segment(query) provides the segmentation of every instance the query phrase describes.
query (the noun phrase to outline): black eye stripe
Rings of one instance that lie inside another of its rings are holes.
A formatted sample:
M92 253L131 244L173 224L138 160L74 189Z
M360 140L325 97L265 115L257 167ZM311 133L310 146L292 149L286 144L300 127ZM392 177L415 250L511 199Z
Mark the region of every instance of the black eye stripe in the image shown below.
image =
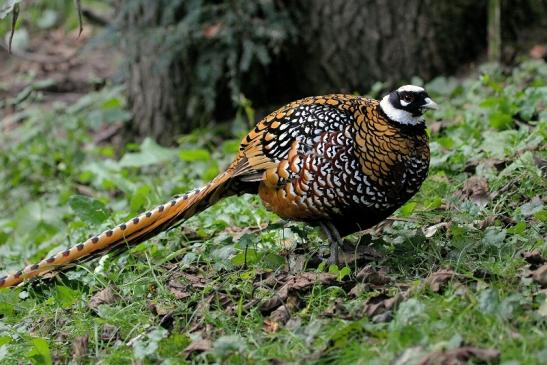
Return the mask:
M401 99L407 102L412 102L415 98L415 96L413 94L404 92L406 93L404 93L401 94Z

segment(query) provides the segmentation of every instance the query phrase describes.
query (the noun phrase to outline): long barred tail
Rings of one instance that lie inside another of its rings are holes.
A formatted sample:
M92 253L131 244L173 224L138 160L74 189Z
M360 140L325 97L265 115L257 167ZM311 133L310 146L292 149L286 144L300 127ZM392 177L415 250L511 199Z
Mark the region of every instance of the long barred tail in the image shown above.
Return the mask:
M232 176L231 172L225 172L217 177L204 187L189 192L183 195L175 197L169 202L158 206L154 209L141 214L128 221L91 238L73 247L41 261L37 264L29 265L22 270L4 277L0 277L0 288L14 286L26 280L48 272L61 269L72 263L86 259L114 249L122 249L139 243L167 229L177 223L188 219L213 204L227 195L227 184Z

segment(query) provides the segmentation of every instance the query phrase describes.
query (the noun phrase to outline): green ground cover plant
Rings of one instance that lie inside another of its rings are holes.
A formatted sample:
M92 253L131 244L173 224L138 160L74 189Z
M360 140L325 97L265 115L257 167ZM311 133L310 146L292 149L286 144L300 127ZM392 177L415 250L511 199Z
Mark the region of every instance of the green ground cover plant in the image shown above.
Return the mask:
M256 197L246 196L226 199L177 228L145 242L117 256L112 254L78 266L69 271L13 289L0 289L0 363L48 364L74 362L91 364L268 363L413 364L447 358L513 364L541 364L547 357L547 300L545 178L547 110L547 65L542 60L526 60L510 71L486 64L466 79L438 77L424 86L442 108L428 116L432 155L430 174L419 193L383 225L348 239L357 247L348 265L338 267L320 262L326 244L317 230L301 224L283 222L265 210ZM131 121L120 87L108 86L73 103L40 104L42 83L30 81L29 87L2 103L14 109L0 136L0 270L9 272L74 244L175 195L204 184L229 164L242 136L233 134L229 127L206 128L180 138L177 147L165 148L148 139L119 149L101 140L101 132L112 124Z

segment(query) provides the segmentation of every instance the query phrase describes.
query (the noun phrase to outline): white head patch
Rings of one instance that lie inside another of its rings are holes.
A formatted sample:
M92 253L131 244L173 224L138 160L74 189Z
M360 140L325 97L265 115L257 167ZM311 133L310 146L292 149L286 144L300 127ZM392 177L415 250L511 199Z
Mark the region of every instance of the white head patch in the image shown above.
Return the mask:
M392 120L398 123L406 125L416 125L424 123L424 119L422 115L414 116L409 112L405 110L397 108L393 106L389 99L390 95L389 93L388 95L384 96L380 103L380 106L384 113ZM413 85L405 85L398 88L396 92L407 92L420 93L426 91L421 87ZM401 99L399 102L403 108L407 106L411 103Z
M405 91L412 92L422 92L426 91L422 87L414 85L405 85L400 87L396 90L399 92L403 92Z
M423 116L414 116L410 113L404 110L395 108L389 101L389 95L387 95L380 101L380 106L385 114L392 120L401 124L410 125L417 125L425 122Z

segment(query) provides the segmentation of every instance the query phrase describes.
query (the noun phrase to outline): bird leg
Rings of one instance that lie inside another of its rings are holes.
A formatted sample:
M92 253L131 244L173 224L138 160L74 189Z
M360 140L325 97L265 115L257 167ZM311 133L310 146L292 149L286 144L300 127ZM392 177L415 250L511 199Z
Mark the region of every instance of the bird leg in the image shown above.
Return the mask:
M339 248L342 247L343 242L341 237L338 231L334 225L330 222L320 222L321 227L327 236L330 244L330 256L328 260L329 263L333 263L339 266Z

